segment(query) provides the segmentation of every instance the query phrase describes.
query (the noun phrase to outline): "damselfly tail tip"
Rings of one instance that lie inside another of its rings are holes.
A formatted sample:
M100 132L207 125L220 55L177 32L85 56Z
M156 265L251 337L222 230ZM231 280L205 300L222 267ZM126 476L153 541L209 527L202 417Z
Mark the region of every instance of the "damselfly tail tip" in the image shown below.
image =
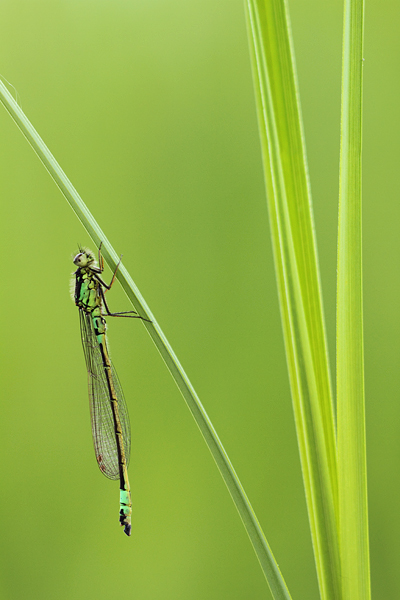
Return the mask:
M121 523L121 526L124 526L124 532L127 536L131 536L131 523Z

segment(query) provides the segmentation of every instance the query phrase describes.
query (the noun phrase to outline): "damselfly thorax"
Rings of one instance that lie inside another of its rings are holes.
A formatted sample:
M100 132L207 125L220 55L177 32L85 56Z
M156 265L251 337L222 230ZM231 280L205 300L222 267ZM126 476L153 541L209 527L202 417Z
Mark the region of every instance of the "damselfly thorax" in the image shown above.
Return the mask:
M90 268L86 267L87 268L79 268L75 273L76 278L75 285L75 302L78 307L81 308L87 312L91 312L97 308L102 307L101 283L95 278L94 272Z

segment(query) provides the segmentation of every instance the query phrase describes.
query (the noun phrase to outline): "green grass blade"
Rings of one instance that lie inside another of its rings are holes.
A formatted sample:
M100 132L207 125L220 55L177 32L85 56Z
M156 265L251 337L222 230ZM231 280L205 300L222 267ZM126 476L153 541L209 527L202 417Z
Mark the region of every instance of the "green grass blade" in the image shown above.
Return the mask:
M338 511L337 464L334 416L316 249L303 135L288 13L284 0L246 0L249 35L270 219L287 358L299 447L314 550L321 596L324 600L338 600L340 596L340 567L338 543Z
M275 600L290 600L290 596L281 573L245 492L218 436L208 416L186 374L145 301L122 263L117 271L117 278L138 313L150 319L153 323L143 322L143 323L160 353L185 400L201 432L218 467L243 522ZM102 240L102 254L113 272L119 258L101 229L66 175L28 119L9 93L4 85L0 80L0 100L16 123L56 183L97 247Z
M364 382L362 283L361 172L362 136L362 82L363 60L363 0L345 0L342 85L341 139L337 290L337 392L338 414L338 451L340 530L340 546L343 582L343 600L367 600L371 597L370 585L367 500Z

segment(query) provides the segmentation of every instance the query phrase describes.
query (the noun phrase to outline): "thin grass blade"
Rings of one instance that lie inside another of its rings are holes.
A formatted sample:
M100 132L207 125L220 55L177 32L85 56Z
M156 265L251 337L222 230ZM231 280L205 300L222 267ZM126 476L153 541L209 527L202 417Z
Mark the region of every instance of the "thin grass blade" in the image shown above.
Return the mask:
M123 264L121 264L117 273L117 278L139 315L151 320L151 323L142 321L161 355L185 400L204 438L225 482L245 527L269 586L274 600L290 600L290 595L279 568L245 492L218 436L202 404L186 374L156 320ZM113 272L120 259L68 178L26 116L0 80L0 99L3 104L46 168L98 248L102 241L102 255Z
M321 596L325 600L340 600L340 570L338 540L338 512L337 463L334 416L322 303L307 166L287 5L283 0L246 0L251 56L252 61L273 246L288 366L300 454L315 558Z
M364 385L362 277L362 192L361 188L362 122L363 36L363 0L345 0L343 49L340 177L337 288L337 394L338 416L338 456L341 558L344 600L369 600L371 596L370 585L367 497Z

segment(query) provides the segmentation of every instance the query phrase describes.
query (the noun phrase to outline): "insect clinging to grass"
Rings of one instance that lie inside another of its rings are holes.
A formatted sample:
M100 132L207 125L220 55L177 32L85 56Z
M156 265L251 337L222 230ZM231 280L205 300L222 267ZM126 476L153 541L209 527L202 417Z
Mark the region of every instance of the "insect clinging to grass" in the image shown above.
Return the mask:
M97 266L93 252L85 248L80 248L73 261L76 266L74 299L79 312L82 343L87 367L91 423L96 459L101 472L108 478L120 481L120 507L119 520L127 536L131 536L131 525L132 503L127 469L129 462L131 446L131 434L128 410L119 379L110 358L107 344L105 315L112 317L137 318L148 321L133 311L111 313L104 295L113 285L119 265L119 262L108 286L101 277L105 265L99 245Z

